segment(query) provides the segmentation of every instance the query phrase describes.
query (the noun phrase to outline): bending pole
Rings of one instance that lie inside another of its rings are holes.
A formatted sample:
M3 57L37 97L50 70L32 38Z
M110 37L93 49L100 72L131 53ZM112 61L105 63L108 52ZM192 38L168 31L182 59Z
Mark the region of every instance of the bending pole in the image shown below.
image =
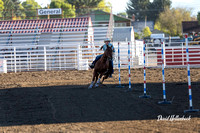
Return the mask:
M129 86L128 91L132 91L131 84L131 77L130 64L130 42L128 42L128 62L129 76Z
M188 78L188 85L189 99L189 109L188 110L184 110L184 113L193 112L197 112L200 110L198 109L193 109L192 100L192 93L191 86L190 71L189 57L188 42L188 35L185 35L186 49L187 64Z
M117 86L115 87L121 88L125 87L121 85L121 80L120 67L120 46L119 48L120 43L118 41L118 63L119 77L119 86Z
M162 70L163 84L163 101L159 101L158 104L171 104L171 101L167 101L166 98L165 82L165 75L164 71L165 65L164 49L165 45L163 38L161 42L162 47L161 51L162 55Z
M146 46L145 41L143 41L143 50L144 64L144 95L138 97L141 98L149 98L152 96L147 95L146 92L146 73L145 60L145 44Z

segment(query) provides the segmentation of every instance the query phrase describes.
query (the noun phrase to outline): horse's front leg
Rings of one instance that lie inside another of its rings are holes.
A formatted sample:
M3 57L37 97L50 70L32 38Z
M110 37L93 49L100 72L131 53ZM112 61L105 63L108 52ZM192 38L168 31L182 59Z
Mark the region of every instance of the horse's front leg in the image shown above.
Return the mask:
M98 75L96 71L94 69L92 81L89 87L87 88L90 89L91 89L96 81L96 79L97 81L96 76L98 77Z

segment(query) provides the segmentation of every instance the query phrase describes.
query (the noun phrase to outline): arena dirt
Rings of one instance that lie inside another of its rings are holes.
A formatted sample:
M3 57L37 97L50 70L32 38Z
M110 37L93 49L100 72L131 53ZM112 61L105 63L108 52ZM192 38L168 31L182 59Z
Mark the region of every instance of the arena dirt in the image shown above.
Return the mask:
M112 78L106 80L100 87L87 90L92 78L92 70L86 71L78 71L74 70L58 71L24 72L0 74L0 133L55 133L78 132L114 132L112 133L121 132L167 132L165 133L173 132L190 133L188 132L200 133L200 112L196 113L190 113L186 114L182 111L189 109L187 77L187 72L186 68L172 69L166 69L165 73L166 85L166 93L168 101L173 100L171 105L158 105L157 102L162 100L162 76L161 69L147 69L147 94L152 96L150 99L142 99L138 97L143 94L143 69L131 69L131 86L133 90L132 92L125 92L128 88L128 70L121 70L121 77L123 88L117 88L118 82L118 70L116 70ZM191 69L192 92L193 96L193 107L200 109L200 69ZM185 120L158 120L159 115L166 118L175 116L179 118L183 117L189 119Z

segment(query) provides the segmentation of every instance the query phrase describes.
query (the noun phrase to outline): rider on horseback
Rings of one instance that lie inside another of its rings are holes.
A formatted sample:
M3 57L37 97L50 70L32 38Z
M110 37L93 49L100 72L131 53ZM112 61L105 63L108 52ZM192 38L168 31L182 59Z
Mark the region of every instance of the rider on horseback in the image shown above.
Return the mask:
M102 50L103 48L104 52L107 48L107 47L111 47L113 52L115 52L114 46L109 42L112 41L108 38L107 37L104 41L105 44L99 49ZM95 65L95 63L104 55L102 54L97 56L96 56L95 60L92 62L93 63L89 65L91 69L93 69ZM110 71L110 77L112 77L113 71L114 73L113 66L113 60L110 60L109 65L110 63L109 73Z

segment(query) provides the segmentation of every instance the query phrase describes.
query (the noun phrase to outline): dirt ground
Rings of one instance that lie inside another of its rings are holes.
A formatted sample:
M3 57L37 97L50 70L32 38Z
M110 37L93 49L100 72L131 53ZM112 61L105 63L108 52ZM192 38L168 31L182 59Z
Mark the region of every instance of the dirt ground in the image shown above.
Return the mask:
M108 79L99 88L88 89L92 76L92 70L86 71L78 71L74 70L58 71L36 72L24 72L0 74L0 133L55 133L78 132L115 132L131 132L129 133L138 132L161 132L168 133L173 132L190 133L188 132L200 133L200 112L183 114L183 111L189 109L187 77L187 72L186 68L172 69L166 69L165 73L166 85L166 93L168 101L172 100L172 104L168 105L159 105L157 101L162 101L162 76L161 69L147 69L147 94L152 96L148 99L139 98L140 95L143 95L143 69L131 69L131 74L132 92L125 92L128 88L128 70L121 70L121 77L123 88L117 88L118 82L118 70L116 70L112 78ZM194 68L191 71L193 107L196 109L200 109L200 69ZM178 119L158 119L158 117L167 118L167 117L172 118L173 114ZM185 120L179 119L181 118L185 118Z

